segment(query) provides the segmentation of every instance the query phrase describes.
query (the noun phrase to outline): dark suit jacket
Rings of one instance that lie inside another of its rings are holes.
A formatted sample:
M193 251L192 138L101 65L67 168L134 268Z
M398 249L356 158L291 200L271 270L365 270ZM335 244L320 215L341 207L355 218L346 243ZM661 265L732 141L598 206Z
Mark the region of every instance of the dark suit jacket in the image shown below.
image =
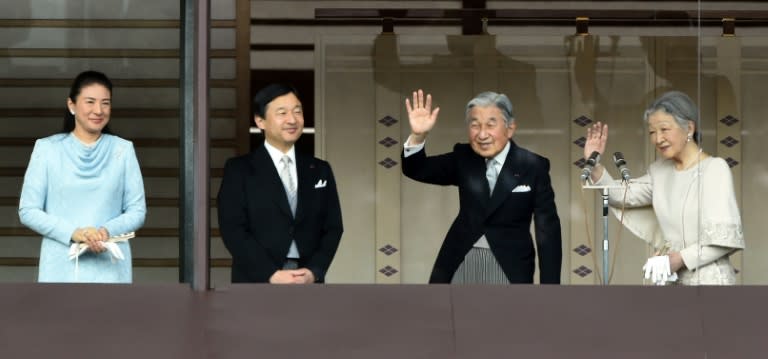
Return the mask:
M532 216L535 221L535 236L538 254L541 283L559 283L562 258L560 222L556 210L549 172L549 160L517 146L510 140L511 147L499 175L493 194L489 197L489 186L485 175L486 169L485 159L474 152L469 144L456 144L452 152L436 156L427 157L424 150L402 159L403 174L417 181L431 184L459 186L460 212L448 231L437 257L430 279L430 283L449 283L466 254L481 235L485 234L491 250L511 283L532 283L535 269L534 247L530 231ZM512 192L517 186L519 190L526 188L518 186L529 186L530 192Z
M218 195L218 219L222 238L233 259L232 268L232 282L268 282L273 273L282 268L292 240L295 240L300 255L299 266L312 270L317 282L324 282L326 272L335 254L343 231L340 205L334 177L330 165L319 159L296 153L297 181L297 198L296 219L292 216L286 193L276 168L263 144L252 153L230 159L226 162L223 179ZM319 181L325 181L325 186L317 186Z

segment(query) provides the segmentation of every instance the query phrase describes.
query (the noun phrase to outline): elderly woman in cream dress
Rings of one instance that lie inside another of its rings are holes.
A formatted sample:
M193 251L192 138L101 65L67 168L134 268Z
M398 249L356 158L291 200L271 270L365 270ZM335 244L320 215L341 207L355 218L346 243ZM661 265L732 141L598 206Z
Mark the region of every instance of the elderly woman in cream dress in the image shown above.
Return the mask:
M660 155L658 160L650 165L647 174L630 182L625 197L625 189L610 190L609 204L619 218L624 207L623 223L634 234L652 244L656 249L665 252L648 260L661 260L678 276L676 283L686 285L731 285L736 283L735 270L728 257L744 247L740 216L735 196L732 176L728 164L721 158L711 156L703 152L698 143L699 116L697 108L691 99L683 93L674 91L664 94L645 110L644 119L648 127L650 140ZM604 154L609 126L598 122L587 130L587 140L584 148L585 158L594 151ZM615 180L598 164L592 172L590 179L596 185L612 184Z

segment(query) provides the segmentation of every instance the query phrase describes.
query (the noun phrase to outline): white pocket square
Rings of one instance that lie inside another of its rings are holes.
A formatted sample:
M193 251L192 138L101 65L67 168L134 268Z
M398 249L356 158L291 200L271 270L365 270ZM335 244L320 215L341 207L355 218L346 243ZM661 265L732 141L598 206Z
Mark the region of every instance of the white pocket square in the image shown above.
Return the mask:
M319 180L318 181L314 186L315 189L322 188L326 187L327 183L327 180L321 180L323 179Z
M518 185L518 186L514 188L511 192L530 192L531 190L530 186L526 185Z

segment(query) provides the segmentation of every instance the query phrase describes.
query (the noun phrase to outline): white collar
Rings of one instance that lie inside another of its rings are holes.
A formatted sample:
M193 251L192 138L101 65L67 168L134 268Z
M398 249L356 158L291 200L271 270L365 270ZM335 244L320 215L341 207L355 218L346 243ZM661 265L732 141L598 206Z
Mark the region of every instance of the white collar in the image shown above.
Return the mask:
M507 142L503 150L494 157L493 158L498 164L499 168L503 167L509 151L511 147L509 140L507 140ZM486 162L489 160L491 159L487 159Z
M296 162L295 153L295 146L291 146L287 153L284 153L273 146L266 140L264 142L264 146L266 149L276 168L279 168L282 157L286 155L290 157L292 161L292 165L295 166Z

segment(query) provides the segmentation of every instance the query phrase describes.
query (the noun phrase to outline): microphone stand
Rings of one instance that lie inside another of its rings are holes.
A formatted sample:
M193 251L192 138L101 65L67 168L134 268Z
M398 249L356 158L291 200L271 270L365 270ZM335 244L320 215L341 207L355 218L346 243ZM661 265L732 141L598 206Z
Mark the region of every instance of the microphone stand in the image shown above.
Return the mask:
M609 247L608 224L608 216L609 210L608 205L609 193L609 189L619 189L624 187L618 185L612 184L610 185L583 185L582 189L601 190L602 204L602 213L603 235L602 247L603 251L602 260L603 264L602 268L603 276L602 275L603 285L609 285Z

